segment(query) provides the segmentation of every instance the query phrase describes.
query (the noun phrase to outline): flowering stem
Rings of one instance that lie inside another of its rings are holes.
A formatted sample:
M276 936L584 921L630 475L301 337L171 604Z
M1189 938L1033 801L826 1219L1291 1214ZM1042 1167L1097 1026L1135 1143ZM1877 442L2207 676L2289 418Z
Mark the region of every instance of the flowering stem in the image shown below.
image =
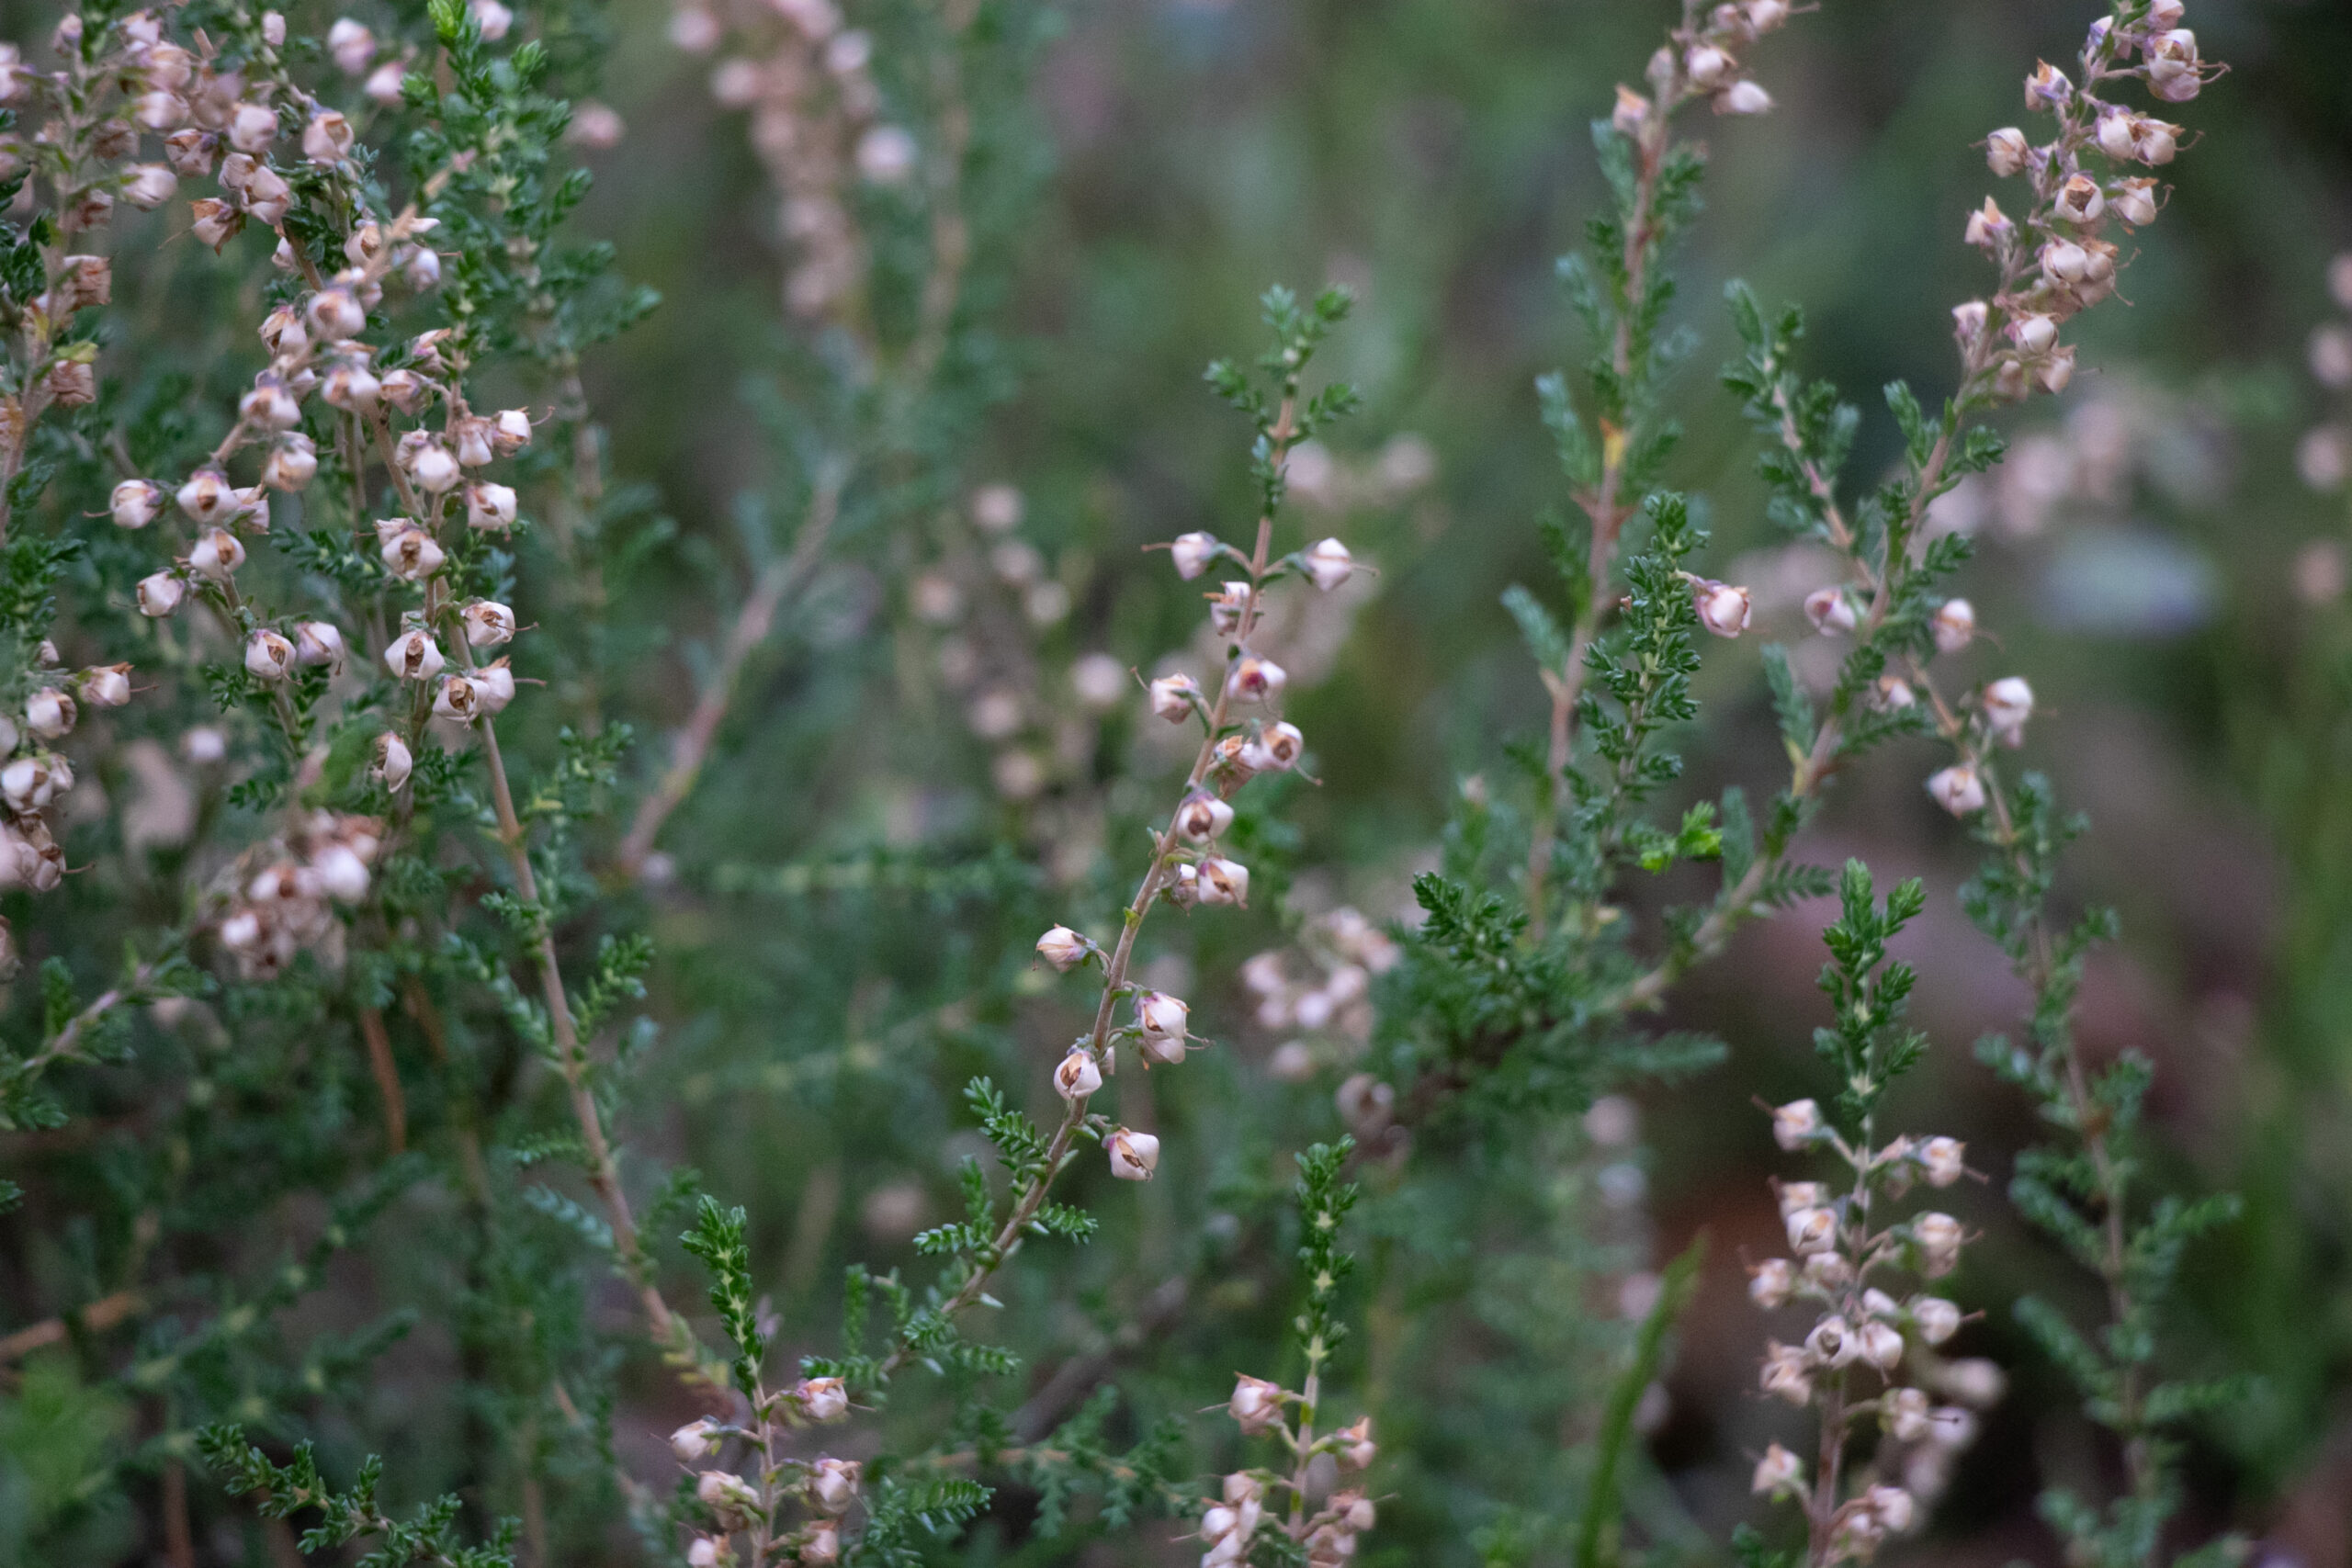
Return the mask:
M964 1280L939 1310L941 1319L953 1319L978 1299L995 1272L1015 1253L1057 1176L1072 1157L1072 1147L1084 1123L1091 1096L1072 1097L1033 1179L1020 1193L987 1250L975 1258ZM1128 988L1127 976L1137 934L1161 889L1178 843L1177 812L1171 811L1158 835L1148 866L1122 919L1120 932L1105 967L1105 978L1086 1046L1099 1061L1110 1048L1114 1008ZM1228 662L1238 654L1257 623L1271 552L1272 515L1261 515L1249 568L1250 592L1229 639ZM1180 795L1180 802L1200 786L1216 760L1227 718L1232 682L1220 675L1203 741ZM1295 400L1285 397L1269 435L1277 468L1283 463L1295 431ZM877 1369L885 1380L899 1370L916 1353L903 1336Z

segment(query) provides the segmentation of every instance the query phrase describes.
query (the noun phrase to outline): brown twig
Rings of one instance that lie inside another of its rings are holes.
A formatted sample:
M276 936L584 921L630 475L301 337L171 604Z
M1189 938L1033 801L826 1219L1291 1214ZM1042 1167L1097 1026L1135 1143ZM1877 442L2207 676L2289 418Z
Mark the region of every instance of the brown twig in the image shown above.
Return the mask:
M397 1066L380 1010L371 1006L358 1009L358 1023L382 1104L388 1152L395 1156L405 1150L406 1117L404 1099Z

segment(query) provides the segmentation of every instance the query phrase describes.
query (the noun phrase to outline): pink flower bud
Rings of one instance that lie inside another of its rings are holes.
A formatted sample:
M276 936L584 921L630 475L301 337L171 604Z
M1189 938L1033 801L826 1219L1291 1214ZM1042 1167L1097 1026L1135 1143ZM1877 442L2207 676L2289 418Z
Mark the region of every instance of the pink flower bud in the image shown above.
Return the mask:
M245 669L259 679L274 682L286 679L295 665L296 654L292 641L277 632L263 627L251 633L247 640L243 660Z
M469 646L479 648L495 647L506 643L515 635L516 626L514 612L505 604L485 600L469 602L459 612Z
M1355 569L1351 555L1344 545L1335 537L1327 537L1311 547L1301 557L1306 574L1319 591L1330 592L1347 581Z
M1258 655L1246 653L1233 664L1227 684L1227 694L1235 700L1250 703L1268 703L1278 697L1286 684L1287 675L1281 666Z
M1097 949L1092 942L1067 926L1056 924L1036 941L1035 950L1043 959L1059 972L1069 973Z
M1943 602L1930 618L1930 626L1936 647L1939 652L1947 655L1957 654L1968 646L1975 634L1975 617L1970 602L1961 598L1952 598Z
M1808 619L1822 636L1836 636L1850 633L1858 623L1858 613L1852 602L1841 587L1825 587L1809 593L1803 607Z
M1928 791L1939 806L1957 818L1972 815L1984 807L1988 797L1982 779L1972 765L1961 763L1940 770L1929 778L1927 784Z
M430 634L422 629L412 629L394 638L385 649L383 660L389 671L397 679L430 681L444 668L444 656Z
M111 496L110 505L113 521L119 527L134 531L146 527L161 511L164 502L163 489L148 480L135 479L123 480L116 486Z
M245 551L240 541L223 528L214 527L204 531L190 550L187 564L192 570L216 582L226 582L245 559Z
M1176 813L1175 825L1179 835L1189 842L1204 843L1216 838L1229 826L1235 815L1234 808L1226 801L1206 793L1196 793L1187 798Z
M1772 1111L1773 1132L1776 1142L1783 1151L1794 1152L1808 1146L1823 1135L1824 1126L1817 1101L1808 1098L1777 1107Z
M1243 1374L1238 1376L1235 1389L1228 1402L1228 1413L1246 1435L1260 1435L1270 1428L1281 1418L1285 1393L1278 1383Z
M1779 1497L1791 1493L1803 1482L1804 1465L1795 1454L1777 1442L1772 1442L1754 1470L1751 1485L1752 1494Z
M1907 1306L1913 1325L1923 1341L1931 1346L1941 1345L1953 1337L1961 1324L1961 1310L1950 1301L1931 1296L1921 1295L1913 1297Z
M1751 1268L1747 1292L1758 1306L1767 1310L1776 1309L1788 1300L1794 1287L1794 1270L1788 1259L1771 1258Z
M171 571L161 571L140 580L135 591L138 607L141 614L151 618L160 619L171 615L184 600L187 589L183 580Z
M370 773L390 790L396 793L409 778L413 766L410 750L398 734L388 730L379 736L375 743Z
M802 1379L791 1392L790 1396L807 1418L817 1423L826 1423L843 1418L849 1408L847 1391L842 1380L836 1376Z
M1179 673L1151 681L1148 687L1151 710L1155 715L1173 723L1182 723L1195 712L1199 698L1199 688L1191 676Z
M1089 1098L1102 1088L1102 1078L1100 1067L1090 1051L1081 1045L1073 1047L1056 1069L1054 1079L1056 1091L1066 1100L1074 1101Z
M1987 164L1996 177L2010 177L2026 166L2030 150L2027 139L2022 131L2015 128L2006 128L1994 131L1987 139Z
M1736 637L1748 625L1751 607L1748 589L1702 579L1692 582L1693 603L1701 626L1714 635L1726 638Z
M1105 1144L1112 1173L1115 1179L1129 1180L1148 1180L1156 1168L1159 1152L1159 1140L1154 1135L1119 1128L1111 1134Z
M1199 578L1218 557L1222 547L1214 536L1205 532L1194 531L1178 536L1170 547L1171 559L1182 580L1190 581Z

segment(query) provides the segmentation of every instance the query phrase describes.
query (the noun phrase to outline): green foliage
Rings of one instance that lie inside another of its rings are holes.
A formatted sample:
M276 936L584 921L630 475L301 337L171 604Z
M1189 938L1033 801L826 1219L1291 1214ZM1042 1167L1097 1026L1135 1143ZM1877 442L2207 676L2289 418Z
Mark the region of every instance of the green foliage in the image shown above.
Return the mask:
M514 1568L520 1520L503 1520L489 1543L471 1548L457 1544L455 1534L461 1501L449 1495L420 1507L411 1522L388 1517L379 1505L377 1492L383 1466L373 1455L362 1464L350 1490L339 1492L322 1479L309 1442L297 1446L288 1462L281 1466L248 1442L241 1426L223 1424L206 1427L197 1437L198 1450L232 1491L255 1495L258 1510L267 1518L291 1518L310 1511L321 1516L297 1543L305 1554L339 1549L358 1539L379 1542L358 1561L359 1568L397 1568L419 1562L436 1568Z

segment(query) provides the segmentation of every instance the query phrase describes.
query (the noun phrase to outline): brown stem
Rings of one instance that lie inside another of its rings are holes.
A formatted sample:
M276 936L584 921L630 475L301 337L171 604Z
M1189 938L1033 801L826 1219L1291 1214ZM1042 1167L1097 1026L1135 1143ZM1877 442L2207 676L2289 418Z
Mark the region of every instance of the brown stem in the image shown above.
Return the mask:
M358 1021L373 1075L382 1101L388 1152L395 1156L404 1151L406 1126L404 1096L381 1012L371 1006L358 1009Z
M166 1560L171 1568L195 1568L196 1562L187 1500L185 1467L178 1459L171 1459L164 1463L162 1479L163 1506Z
M115 1326L145 1306L143 1293L127 1290L106 1296L74 1314L44 1320L0 1338L0 1363L13 1362L34 1351L66 1340L76 1324L85 1332L103 1332Z
M671 763L655 788L640 803L616 859L623 874L635 877L641 870L663 825L691 793L725 716L741 670L751 654L766 639L780 607L808 582L838 515L840 497L848 475L845 464L829 463L818 478L809 510L789 554L764 566L730 628L719 663L673 744Z
M657 1285L620 1179L618 1165L588 1077L589 1055L578 1034L560 969L551 920L541 905L535 953L559 1070L565 1080L571 1109L584 1144L589 1180L604 1207L622 1274L636 1290L654 1343L670 1360L686 1370L690 1378L724 1387L726 1374L709 1365L689 1325L671 1309ZM492 716L478 720L492 795L498 835L522 900L537 907L540 900L525 830L518 816ZM470 649L460 627L450 637L463 669L473 670Z

